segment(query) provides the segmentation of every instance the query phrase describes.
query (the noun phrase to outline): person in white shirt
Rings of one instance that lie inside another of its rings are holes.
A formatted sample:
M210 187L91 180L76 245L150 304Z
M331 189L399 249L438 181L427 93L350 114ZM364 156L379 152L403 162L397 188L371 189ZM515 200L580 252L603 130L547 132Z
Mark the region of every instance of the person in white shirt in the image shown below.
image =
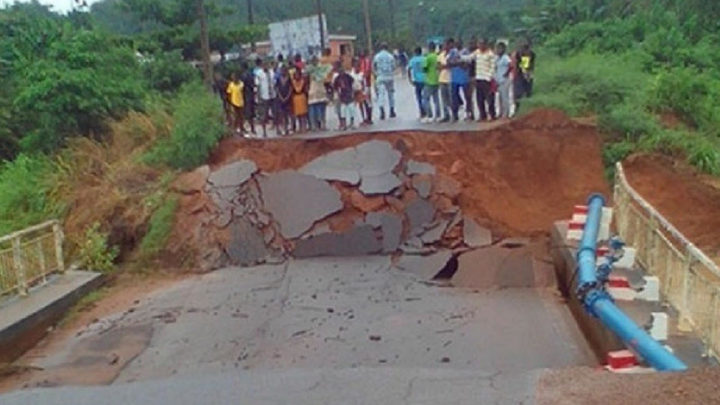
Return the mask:
M501 42L497 44L497 57L495 79L498 87L499 115L500 118L510 118L510 89L512 82L510 78L512 67L512 63L511 58L506 54L507 46L505 43Z
M266 127L269 120L269 114L274 102L275 96L274 84L275 82L273 73L268 62L264 63L258 58L258 68L255 72L255 83L257 99L257 106L263 131L263 137L267 137Z
M479 112L479 121L486 121L489 117L492 121L496 118L495 99L495 91L494 87L497 85L494 81L496 73L496 64L497 58L493 50L489 47L487 38L480 41L479 46L475 53L475 60L476 100Z
M394 82L394 74L397 67L395 57L389 52L387 43L381 44L381 51L377 53L373 60L373 71L376 77L376 83L378 94L378 103L380 111L380 119L385 120L385 110L384 106L386 98L389 109L389 114L390 118L396 118L395 107L395 100L394 95L395 91Z

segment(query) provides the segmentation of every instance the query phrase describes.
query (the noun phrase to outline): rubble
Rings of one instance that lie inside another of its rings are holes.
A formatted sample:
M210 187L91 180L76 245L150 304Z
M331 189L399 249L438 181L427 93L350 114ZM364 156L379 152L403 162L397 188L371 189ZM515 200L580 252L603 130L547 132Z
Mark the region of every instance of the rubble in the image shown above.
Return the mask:
M383 141L369 141L353 147L331 152L312 160L297 170L285 170L267 173L259 171L255 163L247 159L235 161L212 172L206 167L187 174L178 189L203 193L199 199L205 202L194 211L200 217L198 234L208 239L199 253L204 268L213 265L207 262L214 259L218 267L225 265L249 266L269 262L275 263L289 257L344 256L403 253L411 256L423 255L428 257L404 257L400 262L407 270L425 275L442 268L454 249L458 252L491 244L491 234L463 215L457 201L462 184L446 176L437 173L434 165L414 160L404 160L403 154L390 143Z

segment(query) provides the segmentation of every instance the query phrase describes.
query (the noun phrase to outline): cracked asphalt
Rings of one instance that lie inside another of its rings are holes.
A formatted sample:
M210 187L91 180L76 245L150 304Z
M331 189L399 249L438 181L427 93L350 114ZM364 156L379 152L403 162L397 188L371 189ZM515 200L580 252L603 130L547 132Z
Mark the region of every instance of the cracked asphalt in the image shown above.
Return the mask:
M300 259L280 265L225 269L183 281L144 299L129 311L92 323L68 344L67 351L39 361L38 366L50 370L71 364L76 368L105 368L105 361L78 361L72 353L83 353L82 346L104 344L104 351L121 353L125 334L139 329L151 331L145 347L126 358L112 360L124 364L111 385L99 387L66 387L21 391L2 396L2 404L96 404L100 397L105 404L149 403L198 404L250 403L257 404L464 403L532 403L537 379L542 369L595 364L594 358L567 308L553 290L517 289L473 291L431 285L392 267L388 257ZM43 380L43 386L63 385L63 381Z

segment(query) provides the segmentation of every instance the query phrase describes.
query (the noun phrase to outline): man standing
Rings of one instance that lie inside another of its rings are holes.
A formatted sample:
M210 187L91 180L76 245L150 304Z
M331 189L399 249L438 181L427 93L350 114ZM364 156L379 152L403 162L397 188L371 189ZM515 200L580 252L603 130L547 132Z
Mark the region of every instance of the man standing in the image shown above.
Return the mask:
M380 119L384 121L385 117L384 100L386 95L390 113L390 118L395 118L394 79L394 75L396 68L396 62L394 56L389 52L387 43L381 44L381 51L375 57L373 63L373 71L376 77L376 85L378 89L378 103L380 107Z
M497 46L497 58L495 78L498 87L500 118L509 118L510 114L510 87L512 82L510 79L510 75L512 67L512 63L510 57L506 54L507 48L506 43L500 42Z
M244 108L245 117L250 125L250 133L254 135L256 134L255 128L256 106L255 72L251 69L249 64L246 61L243 65L243 72L242 79L244 86L243 85Z
M519 107L519 100L525 97L531 97L532 93L534 69L535 65L535 54L532 50L529 43L525 43L521 49L517 54L516 60L517 72L515 80L515 89L516 111Z
M439 80L438 57L435 44L431 42L428 47L428 53L425 58L424 63L425 81L425 85L423 89L422 99L422 106L426 118L424 122L428 123L432 122L433 118L437 121L441 119L439 94L438 91ZM435 110L434 116L430 103L431 97L434 104Z
M255 78L255 86L257 90L257 106L263 131L263 137L267 137L267 133L266 129L270 116L270 109L272 108L275 96L274 85L274 75L268 63L263 63L262 59L258 58L256 64L260 69L256 69Z
M496 119L495 98L493 87L493 82L496 71L496 57L493 51L489 47L487 39L482 39L475 54L476 71L475 72L477 105L479 110L479 121L486 121L488 117L492 120Z
M453 39L448 39L445 44L442 51L438 56L438 64L440 71L438 79L440 95L442 99L443 109L444 114L441 122L450 122L450 112L452 103L451 98L451 75L450 68L448 64L448 54L453 42Z
M449 50L447 59L447 63L450 68L451 84L451 97L452 115L453 121L459 121L459 109L462 104L461 91L466 95L469 81L469 76L462 57L452 38L449 42ZM469 102L469 100L465 100L465 104Z
M426 75L424 70L425 58L422 54L422 48L418 47L414 50L414 55L410 60L408 66L408 77L415 90L415 96L419 111L420 120L425 119L425 111L423 107L422 95L425 82L425 77Z

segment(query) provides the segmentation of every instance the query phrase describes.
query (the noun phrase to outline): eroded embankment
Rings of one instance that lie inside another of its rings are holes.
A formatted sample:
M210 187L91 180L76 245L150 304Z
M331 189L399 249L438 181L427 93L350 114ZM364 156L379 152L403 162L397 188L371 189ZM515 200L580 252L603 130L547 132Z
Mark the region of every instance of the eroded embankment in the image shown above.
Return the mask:
M228 264L229 246L234 244L227 214L218 210L217 189L208 186L208 176L240 160L250 160L258 166L248 183L235 186L247 188L239 196L230 195L243 205L243 213L233 212L233 219L247 216L245 205L261 206L261 222L265 221L264 214L270 214L270 223L277 222L278 209L269 209L262 194L282 171L302 169L315 160L344 149L353 148L369 141L384 141L390 145L392 151L371 148L375 154L396 154L400 157L387 173L371 173L381 177L379 183L386 184L388 172L398 180L397 186L384 190L364 186L365 181L329 179L326 183L339 193L342 206L317 219L312 227L294 232L290 237L280 229L271 234L263 231L262 236L274 253L286 254L294 250L298 240L329 232L350 232L371 212L395 214L403 223L400 246L414 237L409 210L426 209L424 201L431 205L433 213L422 224L425 230L440 222L455 225L454 217L458 212L492 232L495 238L511 236L536 236L548 233L553 221L570 216L573 204L584 201L591 192L607 192L608 188L603 176L599 139L594 127L576 124L559 112L541 110L494 130L475 133L455 133L435 134L411 132L348 136L321 140L247 140L229 139L222 142L214 153L209 166L183 176L176 184L176 189L183 194L168 258L190 260L201 268L208 269ZM462 243L462 230L449 227L436 243L454 249ZM435 174L415 173L408 166L411 162L432 164ZM276 189L305 180L290 178L287 183L277 182ZM292 194L286 204L303 203L311 204L312 200L292 200ZM429 193L418 189L418 182L429 184ZM372 172L375 161L365 168ZM250 204L245 194L253 199Z

